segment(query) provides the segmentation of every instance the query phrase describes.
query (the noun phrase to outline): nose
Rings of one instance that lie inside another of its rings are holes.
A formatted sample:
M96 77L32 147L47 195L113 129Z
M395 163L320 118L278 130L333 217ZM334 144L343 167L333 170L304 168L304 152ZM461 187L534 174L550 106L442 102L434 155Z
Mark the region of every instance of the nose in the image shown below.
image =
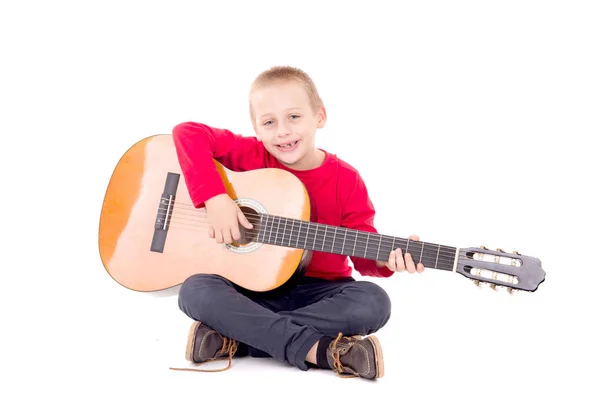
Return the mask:
M291 133L291 129L288 123L287 122L283 122L279 124L277 132L277 136L280 137L285 137L290 135Z

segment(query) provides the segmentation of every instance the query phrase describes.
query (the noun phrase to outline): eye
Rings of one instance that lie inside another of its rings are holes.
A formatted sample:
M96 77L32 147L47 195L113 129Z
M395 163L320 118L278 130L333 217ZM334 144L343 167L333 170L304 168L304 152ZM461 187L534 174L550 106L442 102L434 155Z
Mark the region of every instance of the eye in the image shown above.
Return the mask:
M290 118L295 119L300 118L300 116L298 115L294 115L296 114L292 115L291 114Z
M273 121L270 120L265 122L264 121L263 126L270 125Z

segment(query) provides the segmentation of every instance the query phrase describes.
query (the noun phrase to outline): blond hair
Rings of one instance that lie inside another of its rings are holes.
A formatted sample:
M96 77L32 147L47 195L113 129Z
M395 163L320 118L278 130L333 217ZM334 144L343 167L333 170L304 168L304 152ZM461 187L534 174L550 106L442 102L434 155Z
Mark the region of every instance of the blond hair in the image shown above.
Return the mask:
M258 75L255 79L250 88L249 101L249 109L252 120L254 120L254 116L250 99L253 91L257 89L274 83L296 81L303 87L308 95L312 108L316 112L324 104L313 81L309 75L299 68L288 66L274 66Z

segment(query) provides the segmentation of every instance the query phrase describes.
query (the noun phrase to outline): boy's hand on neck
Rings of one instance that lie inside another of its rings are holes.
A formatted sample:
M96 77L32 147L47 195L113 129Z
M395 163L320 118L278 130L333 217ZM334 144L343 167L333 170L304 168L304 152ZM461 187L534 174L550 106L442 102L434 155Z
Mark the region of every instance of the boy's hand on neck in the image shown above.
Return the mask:
M409 252L403 257L401 248L398 248L390 253L389 258L387 262L377 261L376 265L380 268L386 267L392 271L398 272L402 272L407 271L410 273L415 273L413 272L422 273L424 270L424 265L421 263L415 264ZM408 238L413 241L419 241L420 239L418 235L413 235Z

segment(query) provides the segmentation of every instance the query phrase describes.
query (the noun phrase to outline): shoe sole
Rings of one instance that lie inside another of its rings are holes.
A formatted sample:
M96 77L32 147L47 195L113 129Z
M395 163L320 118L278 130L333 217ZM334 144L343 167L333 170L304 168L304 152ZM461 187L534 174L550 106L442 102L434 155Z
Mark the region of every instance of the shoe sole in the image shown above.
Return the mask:
M193 363L193 355L195 339L196 334L197 330L202 324L201 322L197 321L195 321L191 326L189 330L187 342L186 347L185 359Z
M380 342L376 336L369 336L365 339L367 339L372 343L374 350L375 361L376 365L376 370L377 372L375 378L380 378L384 376L384 364L382 348Z

